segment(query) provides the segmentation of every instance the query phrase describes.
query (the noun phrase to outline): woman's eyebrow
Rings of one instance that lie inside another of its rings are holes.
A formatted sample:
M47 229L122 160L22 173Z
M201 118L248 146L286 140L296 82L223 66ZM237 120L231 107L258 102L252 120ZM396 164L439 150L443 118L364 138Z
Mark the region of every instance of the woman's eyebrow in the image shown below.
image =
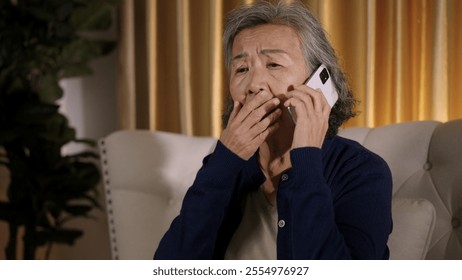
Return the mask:
M287 52L281 49L262 49L260 52L260 53L265 55L270 54L275 54L273 53L280 54L287 54Z
M233 61L239 60L244 58L248 57L248 53L247 52L244 52L240 53L233 57L232 60Z
M287 54L287 52L281 49L263 49L259 52L264 55L273 54ZM232 60L233 61L239 60L245 58L249 56L247 52L242 52L233 57Z

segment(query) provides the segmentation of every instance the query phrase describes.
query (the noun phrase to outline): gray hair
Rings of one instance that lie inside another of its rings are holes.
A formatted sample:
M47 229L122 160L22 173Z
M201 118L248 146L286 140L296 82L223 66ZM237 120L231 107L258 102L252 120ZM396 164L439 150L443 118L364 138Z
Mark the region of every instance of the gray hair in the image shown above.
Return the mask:
M295 1L289 3L285 1L269 2L271 1L259 1L249 5L245 5L230 12L227 17L224 28L223 39L225 66L229 76L231 70L232 50L234 40L238 33L245 29L265 24L276 24L288 26L294 29L297 33L300 40L302 52L305 59L305 64L312 70L316 69L319 65L324 64L328 68L336 88L339 94L339 98L331 111L327 136L335 136L338 132L338 128L346 121L356 115L355 108L357 101L353 96L345 76L339 65L335 52L328 40L325 32L319 21L316 18L302 3ZM232 102L230 99L223 115L223 126L226 126L232 109Z

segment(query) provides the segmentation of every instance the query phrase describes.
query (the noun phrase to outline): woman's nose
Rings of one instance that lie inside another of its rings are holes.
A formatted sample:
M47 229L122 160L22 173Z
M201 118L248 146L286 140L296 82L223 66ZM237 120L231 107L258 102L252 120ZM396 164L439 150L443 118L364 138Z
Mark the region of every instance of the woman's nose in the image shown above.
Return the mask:
M260 71L252 71L248 86L247 93L250 94L256 94L264 90L267 86L266 87L267 82L264 74Z

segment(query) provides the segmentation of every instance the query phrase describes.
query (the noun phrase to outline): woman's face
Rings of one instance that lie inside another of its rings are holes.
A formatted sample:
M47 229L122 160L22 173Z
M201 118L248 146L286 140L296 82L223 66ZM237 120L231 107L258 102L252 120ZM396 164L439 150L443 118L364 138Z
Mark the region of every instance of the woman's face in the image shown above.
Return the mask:
M282 25L267 24L242 30L234 39L232 51L232 58L230 78L230 92L233 100L238 101L243 105L247 98L253 98L259 91L267 91L282 101L281 104L285 101L285 95L292 86L300 85L308 78L309 70L305 63L302 53L299 39L296 32L290 27Z

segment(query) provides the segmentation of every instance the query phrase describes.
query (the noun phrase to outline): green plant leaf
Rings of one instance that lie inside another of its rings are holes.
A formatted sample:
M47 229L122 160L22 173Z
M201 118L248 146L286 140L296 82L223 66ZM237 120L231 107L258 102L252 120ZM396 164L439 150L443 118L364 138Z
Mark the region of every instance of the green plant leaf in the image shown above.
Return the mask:
M66 117L60 114L55 114L48 117L46 122L42 123L42 128L38 135L42 139L56 144L61 146L72 141L76 139L76 132L74 128L68 126L68 122Z
M10 92L8 93L14 92L18 92L27 89L27 86L24 81L21 77L12 77L12 79L11 81L10 78L11 76L8 75L7 77L5 74L5 77L2 82L3 85L3 83L7 84L6 92Z
M103 30L107 29L111 26L112 20L112 7L109 2L103 1L97 1L91 2L87 1L84 5L77 7L71 17L70 21L77 30L87 31L92 30Z
M51 74L51 73L45 75L41 77L39 83L38 94L41 100L46 103L53 103L60 99L63 95L63 91L58 82L59 82L58 78L56 74Z
M89 75L93 73L92 69L87 65L85 63L81 63L77 64L67 65L62 68L61 77L62 78L67 78L79 76Z
M89 61L106 54L114 49L115 43L111 41L103 40L92 40L80 38L74 40L69 44L63 47L61 54L59 56L58 63L65 66L61 67L60 78L68 77L72 77L76 75L92 74L92 70L88 65Z

